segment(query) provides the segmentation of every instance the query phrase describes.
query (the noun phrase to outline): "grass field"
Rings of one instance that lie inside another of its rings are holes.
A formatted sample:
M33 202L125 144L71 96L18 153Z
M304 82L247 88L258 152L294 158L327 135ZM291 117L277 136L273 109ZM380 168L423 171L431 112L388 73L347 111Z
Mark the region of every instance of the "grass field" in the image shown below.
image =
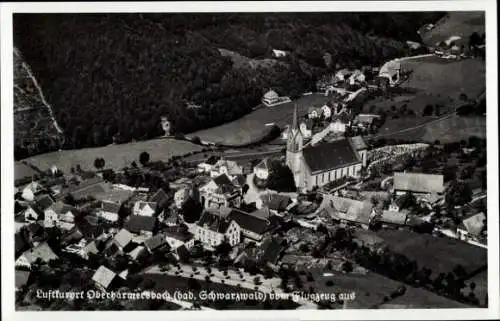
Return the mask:
M21 162L16 162L14 166L14 179L17 180L32 176L38 174L38 172L31 167Z
M125 166L129 166L134 161L138 162L139 154L144 151L150 153L150 161L161 160L167 160L173 156L201 150L202 147L186 141L182 141L171 139L155 139L151 140L93 148L89 148L78 150L63 150L35 156L24 160L42 170L49 169L52 165L56 165L60 170L67 173L70 169L78 164L84 169L90 170L94 168L93 164L96 157L102 157L105 161L105 168L111 168L116 170L120 170Z
M485 16L483 12L450 12L444 17L438 21L433 29L421 35L425 44L433 46L438 42L447 40L450 36L458 36L462 37L461 41L457 41L458 44L466 44L470 35L474 32L477 32L481 35L485 30Z
M323 105L328 101L328 97L318 94L313 94L308 96L304 96L292 102L272 107L263 107L256 110L235 121L215 127L195 132L187 136L198 136L203 140L217 143L228 146L233 145L237 146L251 143L259 140L267 134L271 127L265 125L273 123L281 128L291 123L293 115L294 105L297 104L299 117L306 115L309 107L315 105Z
M421 118L417 120L412 120L411 118L403 119L388 119L377 135L377 138L387 138L407 140L409 139L418 141L434 143L438 139L441 143L454 142L459 141L463 139L467 139L471 136L476 136L482 138L486 138L486 117L462 117L453 114L449 116L437 119L436 117L430 122L424 120L427 118Z
M392 230L382 230L377 232L378 236L384 239L385 243L391 250L404 255L411 260L415 260L420 268L425 267L430 268L435 276L439 273L444 273L451 272L458 264L462 265L467 272L472 272L486 265L487 265L487 250L453 239L445 237L439 238L426 234L420 234L406 231Z

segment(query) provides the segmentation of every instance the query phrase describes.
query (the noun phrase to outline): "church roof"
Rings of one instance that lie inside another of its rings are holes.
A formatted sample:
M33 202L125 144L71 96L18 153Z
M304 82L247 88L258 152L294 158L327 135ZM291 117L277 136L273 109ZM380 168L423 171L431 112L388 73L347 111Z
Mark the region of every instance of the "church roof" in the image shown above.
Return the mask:
M303 153L304 159L312 174L332 170L361 162L358 156L347 139L342 139L340 140L332 141L330 142L307 147L303 149Z
M279 97L279 95L273 90L269 90L265 95L264 93L264 98L269 99L275 99Z

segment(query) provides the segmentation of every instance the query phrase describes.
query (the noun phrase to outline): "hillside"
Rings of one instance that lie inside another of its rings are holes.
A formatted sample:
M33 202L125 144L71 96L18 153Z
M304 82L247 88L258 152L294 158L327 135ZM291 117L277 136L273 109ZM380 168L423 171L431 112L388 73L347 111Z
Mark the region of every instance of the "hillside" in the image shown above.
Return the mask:
M15 14L14 19L14 42L32 68L48 102L53 108L55 118L64 132L64 149L100 146L112 143L114 138L119 142L148 139L163 134L159 121L165 115L171 120L174 131L186 133L228 122L247 114L260 102L260 97L267 88L272 88L282 95L296 96L313 88L316 78L335 66L354 65L378 65L387 60L401 55L405 50L405 42L409 39L419 40L416 31L425 23L436 21L442 13L377 13L370 14L285 13L277 14ZM22 149L22 145L16 149L16 157L45 152L46 148ZM275 63L271 49L286 50L291 54ZM187 101L202 107L186 108ZM24 132L24 139L32 139L32 133ZM221 54L220 48L227 50Z

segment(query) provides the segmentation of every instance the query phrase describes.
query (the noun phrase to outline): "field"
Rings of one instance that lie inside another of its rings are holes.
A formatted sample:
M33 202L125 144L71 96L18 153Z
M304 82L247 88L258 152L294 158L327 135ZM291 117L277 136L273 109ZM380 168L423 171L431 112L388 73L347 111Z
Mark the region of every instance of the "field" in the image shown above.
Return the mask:
M466 286L466 288L462 289L462 293L466 296L468 296L470 292L471 292L473 292L476 297L480 302L481 305L484 305L486 302L486 296L488 293L488 272L487 270L478 274L465 282ZM472 282L476 285L475 289L472 291L471 290L469 286Z
M423 289L415 288L372 272L368 272L364 275L356 274L344 274L340 273L332 276L325 277L321 275L314 275L315 280L312 285L322 293L327 293L331 292L340 293L355 293L355 300L351 301L347 303L347 308L353 309L382 308L395 308L391 305L401 305L416 308L462 308L466 306L457 302L437 295ZM390 300L391 294L403 285L406 287L405 295ZM304 277L304 287L308 288L310 284ZM325 284L329 280L333 281L333 286L330 287ZM390 298L388 302L383 303L384 297Z
M409 139L432 143L438 140L442 143L459 141L463 139L467 139L471 136L476 136L482 138L486 138L486 117L462 117L452 114L426 123L424 118L416 121L409 118L403 119L387 120L376 137L379 138L383 137L387 138L407 140Z
M21 162L16 162L14 166L14 176L15 180L19 180L28 177L33 176L39 174L36 170L29 166Z
M405 231L391 230L380 230L377 235L384 239L385 243L391 250L404 255L411 260L415 260L420 268L425 267L430 268L433 272L434 277L441 272L445 273L450 272L458 265L462 265L467 272L471 273L482 267L487 266L487 251L483 249L460 241L445 237L437 238L427 234L419 234Z
M463 43L466 44L470 35L474 32L478 32L480 34L484 33L485 29L485 15L481 12L451 12L436 23L435 28L422 34L421 35L425 44L434 46L438 42L447 40L450 36L458 36L462 37L461 41L456 41L459 45Z
M188 136L198 136L201 140L208 141L228 146L232 145L237 146L248 144L259 140L266 136L272 126L266 126L266 124L274 123L281 128L292 123L294 104L297 104L299 118L306 115L308 108L314 105L323 105L328 101L328 97L318 94L313 94L308 96L304 96L292 102L272 107L264 107L257 109L241 118L229 123L220 126L198 131Z
M84 169L91 170L94 166L94 161L96 157L102 157L105 161L105 168L111 168L115 170L121 170L123 167L128 166L134 161L138 162L139 154L144 151L149 153L151 161L160 160L167 161L170 157L200 150L203 148L190 142L171 139L154 139L152 140L93 148L89 148L78 150L66 150L53 152L28 158L24 160L42 170L49 169L52 165L56 165L58 169L66 173L70 171L70 169L78 164Z

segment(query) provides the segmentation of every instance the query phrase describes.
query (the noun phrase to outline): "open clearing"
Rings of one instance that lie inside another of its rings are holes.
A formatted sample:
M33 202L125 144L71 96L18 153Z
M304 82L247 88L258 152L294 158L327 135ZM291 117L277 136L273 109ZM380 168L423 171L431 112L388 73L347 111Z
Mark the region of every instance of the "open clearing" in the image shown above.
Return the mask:
M105 168L111 168L115 170L121 170L123 167L128 166L134 161L138 162L139 154L144 151L149 153L151 161L161 160L165 161L173 156L182 155L190 152L201 151L202 147L186 141L164 138L160 138L151 140L93 148L89 148L77 150L63 150L35 156L23 160L33 165L41 170L46 170L55 165L62 171L66 173L70 171L70 169L78 164L85 170L90 170L94 168L94 160L98 157L104 158L105 162Z
M438 21L433 29L421 35L425 44L433 46L440 41L445 41L452 36L459 36L463 39L457 42L458 45L467 44L469 36L475 31L481 35L485 30L485 16L484 12L477 11L473 12L450 12L444 17Z
M197 136L202 140L216 143L228 146L232 145L239 146L252 143L261 139L266 136L271 127L265 124L273 123L281 128L291 123L293 115L294 105L297 105L299 117L307 115L307 111L310 106L319 106L325 104L330 98L320 94L313 94L301 97L294 101L272 107L264 107L257 109L237 120L215 127L198 131L189 135L190 137Z
M471 245L470 244L446 237L437 238L427 234L420 234L406 231L390 230L382 230L377 232L378 236L384 239L385 243L390 249L407 257L408 259L416 261L419 268L426 267L432 270L433 277L442 272L444 273L451 272L458 264L462 265L467 272L471 273L487 265L487 252L485 249Z

